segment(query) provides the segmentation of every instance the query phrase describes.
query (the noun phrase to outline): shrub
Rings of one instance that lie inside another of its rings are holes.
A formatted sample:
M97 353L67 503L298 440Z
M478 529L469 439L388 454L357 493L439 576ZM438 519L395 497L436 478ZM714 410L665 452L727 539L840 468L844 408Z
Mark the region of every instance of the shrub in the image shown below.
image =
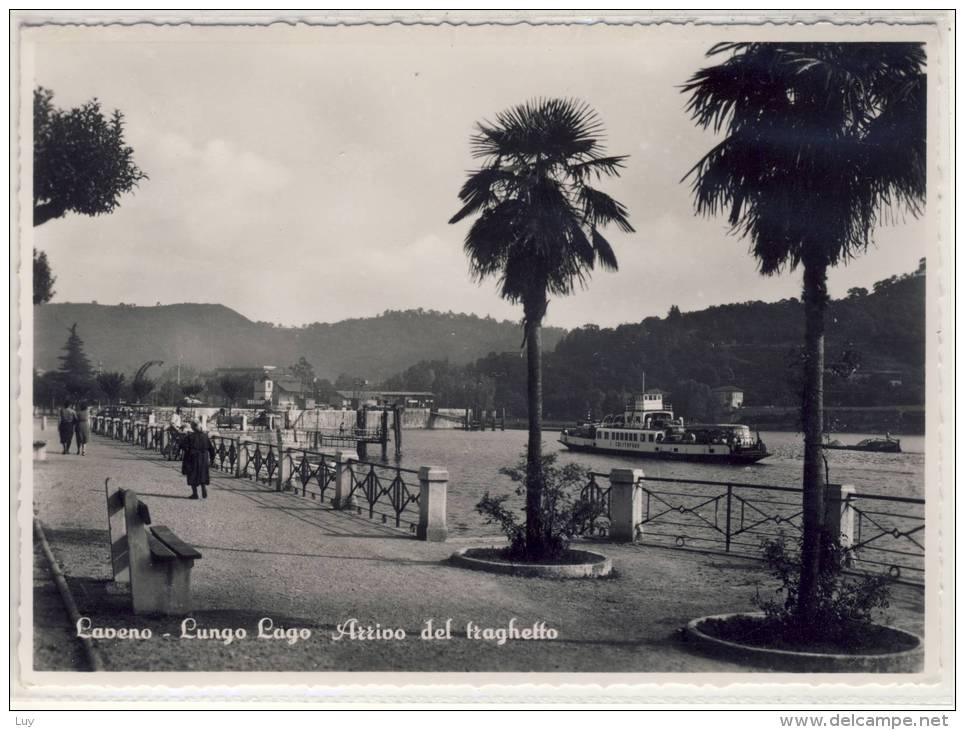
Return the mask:
M843 572L850 562L852 551L839 545L837 541L825 532L821 541L821 566L814 605L810 614L805 618L799 608L799 590L801 567L800 548L790 551L784 536L762 542L763 560L780 585L775 592L777 598L762 598L759 591L752 602L764 612L768 621L778 623L786 639L796 643L831 642L845 646L856 640L855 629L866 628L872 623L875 611L889 607L890 579L885 575L845 576Z
M557 561L566 553L572 538L583 533L592 532L604 517L604 504L591 502L582 498L579 493L589 480L590 469L576 464L557 465L557 454L542 456L541 465L543 484L541 511L546 532L545 551L542 555L532 555L527 551L524 512L506 507L505 503L511 495L491 496L488 491L476 505L477 512L486 517L486 524L497 524L511 542L504 555L511 559ZM500 468L500 473L509 477L518 485L514 491L517 496L525 496L526 462L524 457L516 466Z

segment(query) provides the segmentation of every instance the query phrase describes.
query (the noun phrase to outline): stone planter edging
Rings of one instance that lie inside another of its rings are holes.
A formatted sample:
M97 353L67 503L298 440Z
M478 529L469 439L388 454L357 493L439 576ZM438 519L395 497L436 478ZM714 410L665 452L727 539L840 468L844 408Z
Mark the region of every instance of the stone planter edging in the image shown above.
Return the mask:
M451 555L450 562L456 566L474 570L524 577L563 578L597 578L609 575L612 571L612 560L608 557L594 552L583 550L571 550L570 552L593 556L593 562L577 564L539 564L503 562L467 555L469 551L483 548L466 547L459 550Z
M795 672L828 672L838 673L861 672L886 673L914 673L922 671L924 653L921 638L910 632L892 627L883 627L912 639L918 644L913 648L891 653L873 655L831 654L812 652L800 652L747 645L714 637L700 630L699 625L705 621L713 619L725 619L735 616L764 616L757 612L744 612L699 617L688 622L685 632L688 642L702 652L741 663L748 663L776 670Z

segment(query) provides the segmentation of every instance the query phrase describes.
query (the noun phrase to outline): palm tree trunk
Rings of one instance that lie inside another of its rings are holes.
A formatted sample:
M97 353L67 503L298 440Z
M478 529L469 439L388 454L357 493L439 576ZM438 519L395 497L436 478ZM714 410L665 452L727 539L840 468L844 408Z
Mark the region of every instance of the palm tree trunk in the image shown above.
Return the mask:
M825 484L822 447L823 427L823 395L825 315L827 304L827 287L826 266L824 262L805 261L803 294L805 313L804 387L803 393L802 416L805 443L803 476L803 536L798 608L799 618L806 621L812 617L815 606L815 598L821 566L821 547L824 522L824 502Z
M528 303L524 305L525 317L525 332L527 348L527 383L528 429L526 485L526 547L529 557L536 559L543 557L546 545L542 511L543 478L542 467L542 430L541 323L545 308L545 300L541 297L539 303Z

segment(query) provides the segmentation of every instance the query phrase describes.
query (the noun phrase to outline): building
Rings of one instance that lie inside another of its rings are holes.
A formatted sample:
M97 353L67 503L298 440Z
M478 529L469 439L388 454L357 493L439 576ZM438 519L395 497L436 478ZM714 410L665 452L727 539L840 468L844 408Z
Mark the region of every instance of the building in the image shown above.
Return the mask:
M342 408L357 408L366 406L373 407L385 407L402 406L412 408L433 408L434 394L430 392L414 391L339 390L338 394L342 399Z
M280 377L274 381L271 395L273 406L282 409L292 408L307 409L313 409L315 405L314 395L311 386L307 386L297 379Z
M718 405L728 408L742 408L744 400L744 393L742 389L732 385L724 385L712 389L713 395Z

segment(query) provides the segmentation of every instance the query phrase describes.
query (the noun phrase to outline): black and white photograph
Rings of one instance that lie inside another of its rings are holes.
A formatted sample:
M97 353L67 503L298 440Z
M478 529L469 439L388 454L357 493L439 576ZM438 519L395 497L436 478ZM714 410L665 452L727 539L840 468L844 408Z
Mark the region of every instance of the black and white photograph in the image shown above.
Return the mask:
M242 685L331 687L431 685L545 685L541 701L603 701L617 684L657 702L689 685L702 703L728 703L727 682L779 705L785 683L877 703L950 705L954 678L954 392L953 314L951 10L802 22L776 11L765 25L748 18L559 16L519 24L511 14L484 16L293 18L274 24L270 15L90 18L52 12L12 14L12 284L12 538L17 606L15 701L100 698L134 685L166 702L187 689L217 696Z

